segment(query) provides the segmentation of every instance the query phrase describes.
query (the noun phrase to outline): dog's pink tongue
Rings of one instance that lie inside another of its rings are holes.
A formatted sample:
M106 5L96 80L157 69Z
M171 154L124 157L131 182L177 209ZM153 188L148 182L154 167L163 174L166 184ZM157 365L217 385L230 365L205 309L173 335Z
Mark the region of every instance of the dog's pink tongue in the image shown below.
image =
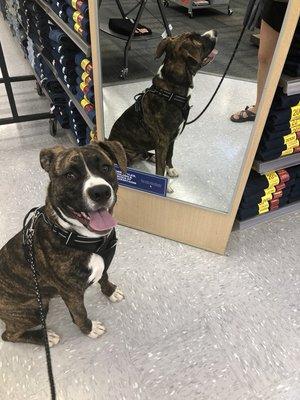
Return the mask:
M91 212L89 214L90 219L89 224L90 228L91 228L95 231L103 231L108 230L113 228L117 225L117 221L113 218L109 212L105 210L97 210L99 211Z

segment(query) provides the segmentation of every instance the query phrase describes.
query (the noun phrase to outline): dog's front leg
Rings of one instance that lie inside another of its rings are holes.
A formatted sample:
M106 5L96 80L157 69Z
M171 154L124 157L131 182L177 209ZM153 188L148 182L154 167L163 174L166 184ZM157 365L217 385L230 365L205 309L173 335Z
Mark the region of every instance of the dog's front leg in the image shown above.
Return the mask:
M166 161L168 150L169 145L167 144L162 145L164 146L158 146L156 149L155 155L156 159L156 174L164 176L165 175L166 167ZM168 183L167 188L167 192L169 193L173 193L174 191L170 184L171 183Z
M164 143L163 145L158 145L156 148L155 154L156 168L156 174L159 175L163 176L165 175L166 163L167 152L168 148L168 144Z
M84 299L83 294L78 294L74 295L62 295L63 300L67 306L72 317L73 321L79 328L82 332L92 338L96 338L100 336L105 332L105 328L100 322L96 321L92 321L87 317L87 313L86 309L84 305Z
M119 302L123 300L125 296L124 295L122 291L114 284L110 282L108 276L107 272L104 272L100 280L99 281L100 287L101 285L101 290L104 295L108 297L108 299L112 302Z
M177 171L174 167L172 161L174 146L174 141L173 139L169 145L166 160L166 171L168 176L174 178L179 176L178 172Z

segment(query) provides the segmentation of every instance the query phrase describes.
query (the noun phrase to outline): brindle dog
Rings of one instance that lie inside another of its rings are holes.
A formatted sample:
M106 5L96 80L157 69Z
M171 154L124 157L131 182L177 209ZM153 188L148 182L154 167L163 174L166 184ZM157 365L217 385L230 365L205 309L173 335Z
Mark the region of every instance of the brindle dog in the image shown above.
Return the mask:
M93 339L104 333L105 329L101 323L89 320L84 304L84 292L90 284L99 282L102 292L112 301L120 301L124 297L121 291L108 280L107 269L111 262L98 254L67 246L51 228L52 223L68 232L74 232L85 238L91 238L105 242L114 232L115 221L111 215L116 201L118 187L114 163L118 163L122 171L126 171L126 155L121 145L116 142L100 142L86 146L66 149L60 146L50 149L45 149L40 152L40 162L43 169L49 174L50 180L45 206L43 211L50 225L41 216L35 226L34 247L35 257L44 309L47 314L50 299L57 295L61 296L68 308L73 319L82 332ZM38 308L32 272L25 258L22 246L22 232L18 232L0 251L0 317L6 325L6 329L2 336L5 341L43 344L43 334L41 329L36 329L40 324ZM48 331L48 338L50 346L58 343L60 337L52 331Z
M167 174L172 177L179 176L173 165L172 161L174 142L180 131L180 127L185 120L185 116L179 104L149 91L146 91L141 100L140 111L133 105L125 111L115 123L110 133L109 140L117 140L122 144L126 152L128 165L138 160L144 159L148 151L155 149L156 174L161 175ZM165 58L162 66L154 77L152 82L154 88L164 90L187 98L187 103L190 98L190 91L193 87L193 77L201 68L212 60L217 52L214 48L216 43L217 32L213 30L201 35L197 33L185 33L175 37L162 40L157 47L156 57L160 58L165 52Z

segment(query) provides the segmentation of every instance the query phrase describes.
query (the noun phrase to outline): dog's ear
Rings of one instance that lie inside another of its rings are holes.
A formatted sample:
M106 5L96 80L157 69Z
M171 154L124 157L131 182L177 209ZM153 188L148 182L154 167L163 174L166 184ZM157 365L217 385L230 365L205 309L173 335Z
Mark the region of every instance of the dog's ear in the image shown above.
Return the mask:
M97 143L102 150L103 150L108 154L112 161L114 161L120 168L123 173L126 173L127 169L127 159L125 151L121 143L117 141L116 141L104 140L106 141L101 141L97 142Z
M187 50L185 48L184 53L184 57L187 62L193 66L193 65L195 66L200 64L202 60L201 56L197 51L197 54L192 54Z
M170 44L172 39L169 37L168 37L164 39L158 44L156 51L156 59L160 58L164 53L165 51L166 53L167 48Z
M40 162L41 166L45 171L49 172L50 170L51 165L56 156L61 152L65 150L64 147L60 146L56 146L52 148L42 149L40 153Z

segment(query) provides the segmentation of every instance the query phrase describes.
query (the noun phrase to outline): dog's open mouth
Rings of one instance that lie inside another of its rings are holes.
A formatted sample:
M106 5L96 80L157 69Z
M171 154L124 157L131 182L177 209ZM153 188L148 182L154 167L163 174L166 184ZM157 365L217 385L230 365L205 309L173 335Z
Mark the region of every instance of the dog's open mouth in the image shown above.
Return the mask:
M70 209L75 219L76 219L81 223L88 229L93 232L100 233L104 233L108 232L116 226L117 222L112 216L109 212L107 208L101 208L97 210L89 212L77 212L72 209Z
M203 66L204 66L208 64L213 61L218 53L218 50L217 49L213 49L209 55L203 60L202 65Z

